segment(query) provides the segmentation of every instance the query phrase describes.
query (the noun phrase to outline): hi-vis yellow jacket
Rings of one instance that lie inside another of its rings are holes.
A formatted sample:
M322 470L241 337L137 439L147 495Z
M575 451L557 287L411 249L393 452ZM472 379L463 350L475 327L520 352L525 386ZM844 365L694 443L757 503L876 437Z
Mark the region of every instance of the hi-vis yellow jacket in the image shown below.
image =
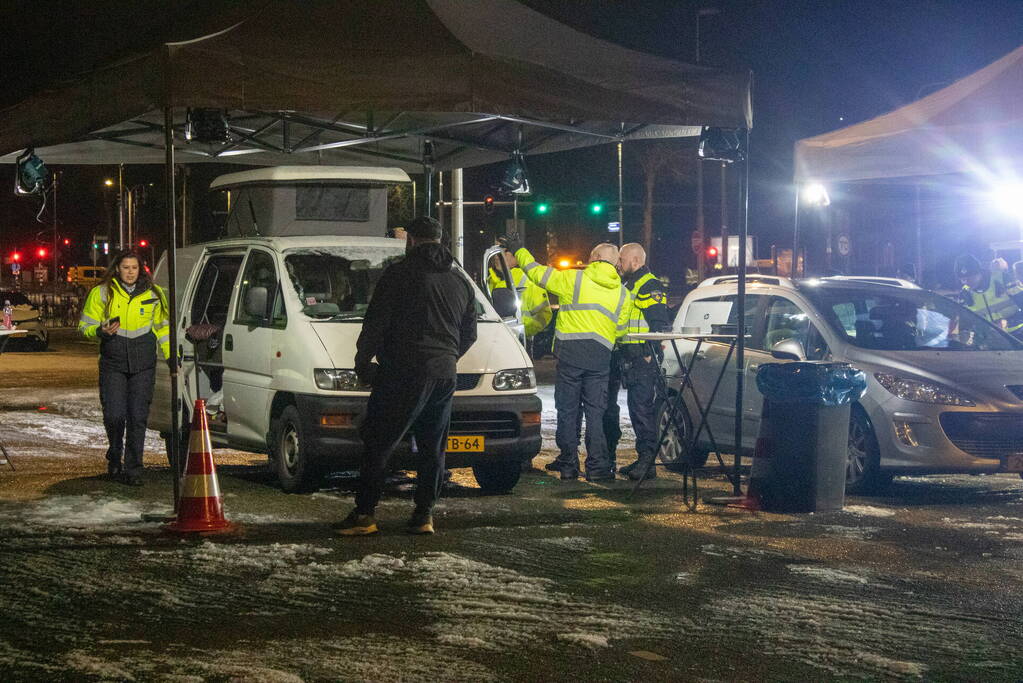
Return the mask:
M585 269L560 271L537 263L527 249L523 248L515 252L515 257L529 279L540 287L559 297L559 308L555 331L555 345L573 341L592 340L610 352L618 339L625 335L632 310L631 298L614 266L609 263L600 261L590 263Z
M627 334L666 331L670 329L670 324L666 303L666 299L661 282L644 266L631 277L636 277L629 288L633 301L633 307L628 324ZM643 340L622 339L621 344L644 344Z
M169 358L169 320L167 298L160 287L140 280L131 296L126 291L115 277L109 286L99 285L90 290L80 317L79 330L87 338L100 338L100 368L132 373L151 368L155 365L157 348L164 359ZM100 329L101 324L119 316L119 329L115 335L104 335Z
M547 291L531 282L521 268L513 266L510 270L511 277L520 296L525 335L529 337L533 337L545 328L553 316ZM504 279L494 268L490 268L488 275L488 285L491 292L496 289L506 287Z

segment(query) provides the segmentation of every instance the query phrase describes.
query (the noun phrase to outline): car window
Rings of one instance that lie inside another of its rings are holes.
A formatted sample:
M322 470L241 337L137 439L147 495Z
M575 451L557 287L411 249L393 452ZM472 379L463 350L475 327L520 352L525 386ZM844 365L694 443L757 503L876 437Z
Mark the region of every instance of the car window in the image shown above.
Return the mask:
M282 328L286 326L286 317L280 290L275 263L271 254L255 248L250 253L243 274L240 287L235 319L235 323L255 327L269 327ZM258 300L260 291L266 307L260 312L249 312L246 305L247 297L255 295Z
M800 343L808 360L819 360L828 354L827 345L822 336L810 321L809 315L794 302L783 297L773 297L767 312L763 347L768 352L779 342L789 339L794 339Z
M699 327L702 333L709 333L713 331L713 326L721 324L736 325L738 320L738 310L736 306L737 295L731 294L695 300L688 304L682 325L688 327ZM762 312L761 305L766 296L754 294L745 296L745 327L747 335L751 335L746 342L747 348L762 349Z
M810 299L829 326L855 346L863 348L891 351L941 350L948 351L1006 351L1023 349L1023 345L998 328L966 308L940 295L925 290L828 285L806 286L802 293Z
M190 320L192 324L208 322L222 327L226 324L231 293L242 261L242 256L238 255L213 256L205 265L192 300Z

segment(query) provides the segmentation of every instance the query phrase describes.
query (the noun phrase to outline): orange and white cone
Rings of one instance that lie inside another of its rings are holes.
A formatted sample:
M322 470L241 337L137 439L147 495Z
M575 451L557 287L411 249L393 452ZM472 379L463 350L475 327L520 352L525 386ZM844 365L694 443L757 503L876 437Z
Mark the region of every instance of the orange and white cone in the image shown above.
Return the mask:
M165 527L172 532L214 532L231 530L233 526L224 516L223 503L212 455L211 441L204 400L198 399L195 403L191 428L187 461L181 481L180 494L177 507L177 519Z

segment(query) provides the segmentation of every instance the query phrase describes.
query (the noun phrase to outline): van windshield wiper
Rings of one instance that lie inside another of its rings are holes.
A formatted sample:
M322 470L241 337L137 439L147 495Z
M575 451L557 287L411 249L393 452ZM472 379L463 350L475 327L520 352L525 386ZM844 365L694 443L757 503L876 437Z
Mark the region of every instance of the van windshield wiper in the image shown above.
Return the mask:
M339 321L360 320L364 319L364 314L360 313L353 313L350 312L346 313L338 313L326 319L332 321Z

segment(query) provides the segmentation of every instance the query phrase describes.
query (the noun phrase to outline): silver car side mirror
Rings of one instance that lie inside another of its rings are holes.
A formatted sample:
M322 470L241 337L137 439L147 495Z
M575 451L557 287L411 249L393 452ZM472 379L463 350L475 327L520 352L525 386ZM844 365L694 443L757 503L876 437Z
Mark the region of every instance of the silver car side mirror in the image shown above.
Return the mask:
M793 338L790 338L779 341L772 347L771 352L772 357L781 360L787 360L802 361L806 359L804 347L799 341Z

